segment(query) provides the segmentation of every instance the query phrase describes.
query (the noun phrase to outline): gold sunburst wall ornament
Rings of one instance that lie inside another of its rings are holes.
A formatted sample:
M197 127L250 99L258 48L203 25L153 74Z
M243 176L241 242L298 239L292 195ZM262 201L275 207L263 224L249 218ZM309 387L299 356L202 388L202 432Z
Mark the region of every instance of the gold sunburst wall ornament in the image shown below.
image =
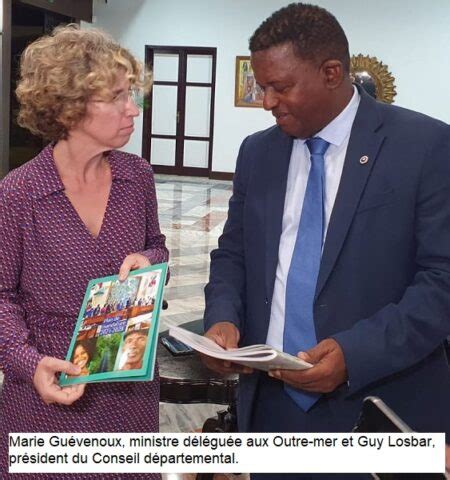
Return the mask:
M359 54L351 56L350 68L350 72L352 79L355 83L360 84L367 92L380 101L387 103L393 103L396 92L396 88L394 84L394 78L385 65L375 57L365 56Z

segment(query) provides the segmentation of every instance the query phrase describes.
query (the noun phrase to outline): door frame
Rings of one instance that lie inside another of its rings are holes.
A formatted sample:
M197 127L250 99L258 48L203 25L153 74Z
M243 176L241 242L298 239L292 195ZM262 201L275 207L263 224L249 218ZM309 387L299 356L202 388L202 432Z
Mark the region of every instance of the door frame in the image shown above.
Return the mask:
M209 177L212 171L212 160L214 129L215 93L216 77L216 66L217 48L212 47L164 46L156 45L145 45L145 67L153 71L154 53L173 53L179 55L178 81L153 81L154 85L160 85L177 86L177 111L180 115L177 124L175 135L155 135L151 134L152 118L152 110L153 90L147 94L144 100L143 115L142 148L142 156L151 162L150 152L152 138L171 139L176 139L175 166L161 165L152 165L154 172L158 173L193 176ZM204 87L211 87L210 116L209 120L210 124L209 136L205 137L184 136L185 124L185 112L186 88L191 86ZM186 82L187 68L187 55L212 55L212 69L211 82ZM209 141L208 162L208 167L201 168L195 167L184 167L182 163L184 154L184 140Z

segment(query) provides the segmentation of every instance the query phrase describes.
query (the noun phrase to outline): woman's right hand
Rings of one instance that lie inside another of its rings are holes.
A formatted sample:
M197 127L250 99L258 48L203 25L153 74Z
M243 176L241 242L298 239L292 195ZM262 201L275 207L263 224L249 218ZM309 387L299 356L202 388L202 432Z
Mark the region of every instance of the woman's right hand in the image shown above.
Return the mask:
M35 371L33 382L35 388L43 401L47 404L57 403L65 405L70 405L80 398L83 394L85 389L85 384L78 384L65 387L59 387L57 375L60 371L70 375L79 375L81 368L67 361L61 360L57 358L46 356L40 360Z

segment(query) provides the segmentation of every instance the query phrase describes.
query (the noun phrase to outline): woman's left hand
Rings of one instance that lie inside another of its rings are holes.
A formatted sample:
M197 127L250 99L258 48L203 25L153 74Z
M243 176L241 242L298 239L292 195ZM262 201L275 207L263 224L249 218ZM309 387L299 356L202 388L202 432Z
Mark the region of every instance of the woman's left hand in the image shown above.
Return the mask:
M124 281L127 277L130 271L133 270L143 268L151 264L148 258L138 253L134 253L127 256L124 260L120 268L119 273L119 280Z

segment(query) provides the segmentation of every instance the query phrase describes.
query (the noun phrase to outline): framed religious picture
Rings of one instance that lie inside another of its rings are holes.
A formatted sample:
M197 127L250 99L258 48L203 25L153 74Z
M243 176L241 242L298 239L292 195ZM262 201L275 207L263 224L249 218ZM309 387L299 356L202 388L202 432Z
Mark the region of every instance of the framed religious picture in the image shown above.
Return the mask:
M263 92L257 83L252 69L249 56L236 56L235 93L235 107L256 107L263 108Z

